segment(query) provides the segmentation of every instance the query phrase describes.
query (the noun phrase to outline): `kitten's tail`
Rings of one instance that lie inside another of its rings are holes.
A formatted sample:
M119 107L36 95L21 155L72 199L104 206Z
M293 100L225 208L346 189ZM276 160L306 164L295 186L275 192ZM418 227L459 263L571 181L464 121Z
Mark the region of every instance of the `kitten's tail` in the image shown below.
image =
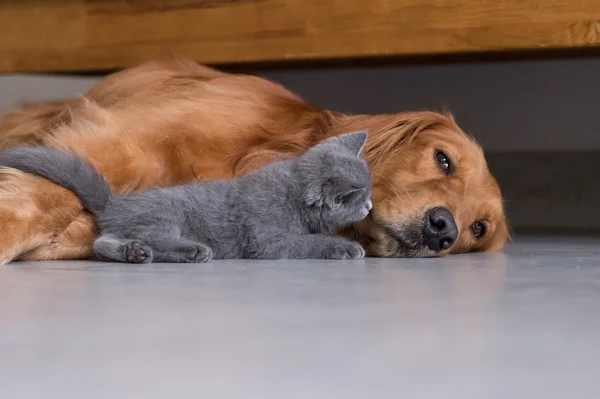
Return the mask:
M104 210L110 198L113 194L108 183L100 173L86 160L77 154L40 146L27 146L8 149L0 152L0 166L9 167L44 177L73 192L90 212L95 215Z

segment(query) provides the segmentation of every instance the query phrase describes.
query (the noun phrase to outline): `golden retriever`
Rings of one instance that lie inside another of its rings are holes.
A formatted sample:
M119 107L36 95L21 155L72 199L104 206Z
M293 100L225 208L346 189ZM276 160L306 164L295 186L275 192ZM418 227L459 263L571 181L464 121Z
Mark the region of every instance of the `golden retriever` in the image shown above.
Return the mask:
M253 76L224 73L182 58L148 63L110 75L80 98L24 106L0 119L0 148L33 143L74 151L83 155L104 174L116 192L125 193L151 187L174 185L198 179L203 180L229 178L252 171L274 160L295 156L326 137L359 130L368 130L369 138L363 153L372 171L374 209L366 220L339 232L359 240L371 256L394 257L425 257L474 251L494 251L503 247L509 234L499 188L489 171L481 148L457 126L451 116L432 112L410 112L386 115L349 115L317 108L308 104L278 84ZM0 171L0 262L4 263L17 258L34 260L88 258L95 234L95 222L72 193L41 178L3 167Z

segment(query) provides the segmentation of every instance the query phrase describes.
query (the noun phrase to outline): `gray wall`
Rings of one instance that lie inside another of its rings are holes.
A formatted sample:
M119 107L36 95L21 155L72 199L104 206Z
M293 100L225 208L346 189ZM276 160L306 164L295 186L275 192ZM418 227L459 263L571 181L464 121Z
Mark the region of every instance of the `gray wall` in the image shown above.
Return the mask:
M355 113L379 113L403 110L447 107L452 110L463 128L473 134L489 154L490 164L509 200L509 212L517 227L530 228L566 227L577 229L600 229L600 216L594 212L598 191L592 183L597 180L593 170L596 160L600 161L600 129L598 121L600 112L600 59L580 59L525 62L506 62L380 67L305 69L285 69L253 72L282 83L309 101L328 108ZM99 79L89 78L26 76L0 76L0 111L20 102L56 98L81 93ZM585 156L579 156L579 151L586 151Z
M370 113L395 112L399 110L429 108L441 109L445 106L452 110L461 125L478 139L488 151L512 150L571 149L600 148L600 128L598 121L600 110L600 59L549 61L461 64L449 65L372 68L337 70L282 71L270 72L265 75L282 83L311 101L343 111Z
M17 105L24 102L50 100L77 95L83 94L87 89L100 80L100 78L85 78L79 77L57 76L25 75L0 75L0 114Z

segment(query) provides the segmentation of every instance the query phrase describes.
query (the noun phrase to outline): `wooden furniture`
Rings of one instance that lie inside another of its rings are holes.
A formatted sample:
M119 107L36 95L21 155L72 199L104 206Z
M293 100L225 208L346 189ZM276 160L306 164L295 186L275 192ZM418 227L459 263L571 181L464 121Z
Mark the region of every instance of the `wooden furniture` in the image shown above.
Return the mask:
M600 0L5 0L0 3L0 72L69 71L103 70L123 67L172 52L184 55L204 63L219 64L356 57L423 55L434 54L591 47L600 45Z

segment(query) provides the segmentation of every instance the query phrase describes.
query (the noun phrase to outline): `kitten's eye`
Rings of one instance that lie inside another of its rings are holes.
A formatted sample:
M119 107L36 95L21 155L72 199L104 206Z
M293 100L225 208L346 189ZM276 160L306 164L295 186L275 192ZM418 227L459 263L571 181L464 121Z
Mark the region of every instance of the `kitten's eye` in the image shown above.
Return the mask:
M451 173L452 169L452 164L448 156L443 152L439 150L436 150L435 153L434 157L436 162L442 171L443 173L447 174L447 175Z
M335 202L338 204L344 204L348 202L348 196L346 195L338 195L337 197L336 195Z
M484 223L480 221L475 223L470 226L472 232L475 238L478 239L482 238L485 235L486 231L486 227Z
M362 189L356 189L349 192L335 196L335 200L337 204L346 205L351 203L357 200L364 190Z

